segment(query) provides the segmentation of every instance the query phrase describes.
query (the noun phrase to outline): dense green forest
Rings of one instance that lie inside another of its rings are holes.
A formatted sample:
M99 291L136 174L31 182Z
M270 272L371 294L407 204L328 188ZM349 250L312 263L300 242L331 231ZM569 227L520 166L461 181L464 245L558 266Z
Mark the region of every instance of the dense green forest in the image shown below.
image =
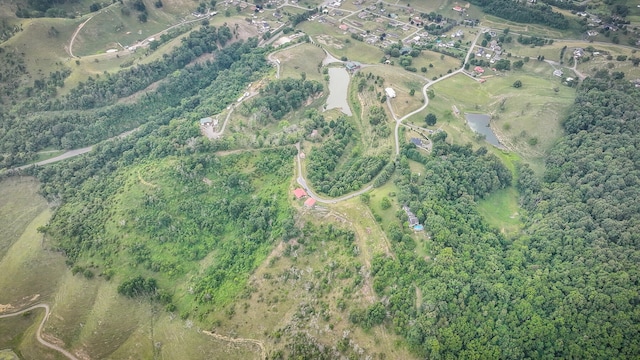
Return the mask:
M639 242L640 210L638 203L640 160L636 147L639 141L640 93L629 83L611 80L605 71L597 77L585 80L572 111L563 124L567 134L548 156L545 176L541 182L526 165L519 166L517 184L528 216L524 233L509 239L489 227L475 208L475 201L490 192L511 183L510 173L482 148L474 152L468 147L451 146L436 140L433 156L424 157L409 145L403 148L403 159L409 158L426 164L427 173L420 177L410 173L406 160L399 162L398 200L410 206L431 235L427 258L420 258L412 251L416 245L407 228L397 224L387 225L398 258L380 257L373 265L374 287L378 295L390 300L383 306L390 316L382 318L376 315L383 311L372 308L364 312L356 309L351 316L352 321L367 327L383 322L405 337L414 352L432 358L635 358L640 352ZM416 299L416 287L420 289L422 299Z

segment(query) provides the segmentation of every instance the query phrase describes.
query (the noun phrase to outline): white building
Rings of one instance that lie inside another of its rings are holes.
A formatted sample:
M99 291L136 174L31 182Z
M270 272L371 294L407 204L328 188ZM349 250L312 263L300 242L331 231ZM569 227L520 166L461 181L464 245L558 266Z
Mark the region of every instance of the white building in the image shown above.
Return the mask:
M395 98L396 96L396 94L393 88L387 87L389 88L385 88L385 92L387 97L390 98Z

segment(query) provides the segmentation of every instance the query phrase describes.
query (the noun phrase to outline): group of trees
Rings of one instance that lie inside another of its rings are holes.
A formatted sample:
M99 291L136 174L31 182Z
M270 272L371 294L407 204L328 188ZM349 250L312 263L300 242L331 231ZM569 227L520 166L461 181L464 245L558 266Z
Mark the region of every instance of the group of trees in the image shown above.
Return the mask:
M371 156L362 154L358 151L352 151L348 156L346 150L351 145L355 131L354 127L343 116L335 120L330 122L331 133L329 138L320 146L313 149L309 155L308 172L309 179L317 191L335 197L353 191L359 190L365 184L373 180L382 170L388 162L388 155Z
M248 114L260 113L266 121L270 119L280 120L288 113L301 107L309 98L317 95L323 91L323 85L319 82L314 80L310 80L286 78L281 80L271 82L261 90L261 96L250 102L246 102L241 107L243 113Z
M569 26L569 21L561 14L554 11L551 6L544 4L529 4L526 2L519 2L508 0L472 0L471 3L480 6L484 12L512 21L523 23L531 23L544 25L559 29L567 29Z
M549 39L541 38L534 36L529 37L521 35L519 35L517 39L518 42L524 45L544 46L545 45L549 44L549 45L553 44L553 39Z

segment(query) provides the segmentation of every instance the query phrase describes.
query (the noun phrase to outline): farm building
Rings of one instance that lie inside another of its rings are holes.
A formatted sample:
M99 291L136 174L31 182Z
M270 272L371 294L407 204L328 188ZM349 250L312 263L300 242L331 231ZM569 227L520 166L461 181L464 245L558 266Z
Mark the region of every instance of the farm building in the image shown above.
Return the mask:
M311 208L315 206L316 200L313 198L309 198L304 202L304 206Z
M396 93L394 89L390 87L386 88L385 89L385 93L388 98L394 98L396 97Z
M361 64L357 62L353 61L350 61L346 63L345 66L348 71L354 71L360 68L361 66Z
M293 193L296 198L296 199L300 199L307 196L307 194L305 190L301 188L296 188Z

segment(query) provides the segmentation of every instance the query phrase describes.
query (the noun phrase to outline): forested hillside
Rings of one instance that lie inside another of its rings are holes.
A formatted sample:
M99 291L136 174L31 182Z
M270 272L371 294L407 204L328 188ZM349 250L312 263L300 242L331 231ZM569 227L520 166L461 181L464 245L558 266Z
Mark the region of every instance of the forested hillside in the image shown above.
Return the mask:
M563 124L567 134L548 157L544 181L539 181L527 166L520 166L517 185L523 195L522 201L529 214L523 235L510 239L489 228L475 209L475 199L510 182L510 175L497 160L485 156L483 148L474 153L469 149L435 143L434 156L424 158L408 145L402 154L427 165L425 177L412 176L404 159L400 163L399 200L410 205L432 235L431 254L424 260L411 251L415 245L396 223L388 226L399 259L381 258L374 264L375 288L379 296L389 299L385 306L390 315L387 324L405 337L414 351L430 358L636 358L640 351L639 243L640 207L640 159L637 147L640 142L640 92L630 84L612 80L601 72L601 77L585 81L571 113ZM355 314L351 320L371 326L366 316ZM423 297L416 300L416 287Z
M12 107L3 108L0 117L0 168L17 165L33 159L38 151L48 147L71 149L90 145L159 118L165 118L161 122L170 120L173 115L167 119L164 110L180 105L185 113L202 103L212 103L198 94L200 89L217 85L217 97L224 97L225 101L201 107L198 116L204 117L220 111L245 88L247 83L254 80L266 66L262 48L256 48L257 40L252 38L245 43L234 43L218 51L218 43L226 43L231 34L227 27L216 28L205 26L183 39L182 44L162 59L110 75L90 79L73 90L65 97L52 98L45 92L37 92L37 95ZM133 94L160 80L156 91L146 93L136 102L117 101ZM216 60L184 67L202 54L216 51Z

